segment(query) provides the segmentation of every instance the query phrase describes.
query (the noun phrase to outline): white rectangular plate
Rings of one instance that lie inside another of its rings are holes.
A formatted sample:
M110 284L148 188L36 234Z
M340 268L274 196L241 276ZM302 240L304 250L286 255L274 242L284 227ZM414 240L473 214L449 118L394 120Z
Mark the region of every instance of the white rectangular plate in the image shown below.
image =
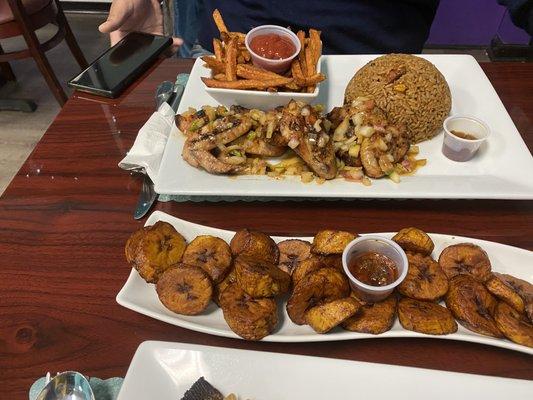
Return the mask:
M411 176L402 177L402 182L398 185L388 179L373 180L370 187L336 178L321 185L315 183L303 184L297 176L280 180L264 176L242 176L234 177L213 175L190 166L180 156L185 137L174 127L166 146L159 173L155 183L155 191L161 194L214 196L309 197L351 198L467 198L500 199L533 199L533 179L525 171L533 171L533 158L490 82L475 59L468 55L423 55L441 71L450 86L452 97L452 114L468 114L484 120L493 132L486 145L482 147L474 159L464 163L450 161L441 153L442 133L431 140L420 144L420 158L427 158L427 165ZM377 55L336 55L322 57L322 68L328 78L320 85L320 93L316 102L324 104L327 111L343 103L344 90L354 73ZM205 104L216 105L214 99L206 92L200 79L202 66L198 59L193 69L178 110L179 114L191 107L198 108Z
M502 399L529 400L533 397L533 386L530 381L380 364L314 357L165 342L148 341L141 344L135 353L117 400L179 400L195 381L202 376L225 396L233 392L240 399L267 400L291 400L300 399L313 400L354 398L380 400L424 400L475 399L498 400Z
M166 309L159 300L153 284L147 284L138 274L136 270L132 269L126 283L116 297L117 302L124 307L159 320L185 328L209 334L233 338L241 338L229 329L222 312L213 302L203 314L195 316L178 315ZM397 320L392 329L378 336L347 331L337 328L326 334L316 334L310 326L300 326L293 323L286 314L284 303L280 302L279 306L283 311L276 331L262 340L276 342L306 342L344 340L389 337L410 337L439 338L473 342L496 346L533 354L533 349L502 339L496 339L474 333L460 326L456 333L442 336L433 336L405 330ZM446 246L467 241L479 245L488 253L494 271L511 274L529 282L533 281L533 252L492 242L461 237L437 234L430 234L435 244L434 256L439 254ZM194 224L174 217L156 210L146 221L146 225L151 225L160 220L170 222L189 241L200 235L213 235L223 239L229 243L235 232ZM287 239L286 237L272 237L277 242ZM393 233L383 233L384 237L392 237ZM301 238L305 240L312 240L312 238Z

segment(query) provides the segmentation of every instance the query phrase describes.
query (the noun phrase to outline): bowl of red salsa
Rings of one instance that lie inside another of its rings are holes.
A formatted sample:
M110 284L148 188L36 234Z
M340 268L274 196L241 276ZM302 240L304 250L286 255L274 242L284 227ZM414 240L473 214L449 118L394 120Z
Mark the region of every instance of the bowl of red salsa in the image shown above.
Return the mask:
M298 37L290 29L275 25L263 25L250 30L247 34L245 40L245 44L251 55L253 64L257 66L273 72L282 73L289 69L293 60L300 51L301 46Z

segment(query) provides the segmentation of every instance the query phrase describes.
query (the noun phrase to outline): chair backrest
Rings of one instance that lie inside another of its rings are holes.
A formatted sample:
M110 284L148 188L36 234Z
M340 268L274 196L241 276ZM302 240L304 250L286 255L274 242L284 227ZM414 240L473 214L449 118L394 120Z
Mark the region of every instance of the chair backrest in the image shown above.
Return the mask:
M57 15L58 9L57 0L50 0L44 8L38 9L35 13L28 14L21 0L0 0L0 16L2 12L9 12L14 16L14 20L0 24L0 39L8 38L21 35L23 33L19 24L25 24L29 29L34 31L50 23L57 25Z

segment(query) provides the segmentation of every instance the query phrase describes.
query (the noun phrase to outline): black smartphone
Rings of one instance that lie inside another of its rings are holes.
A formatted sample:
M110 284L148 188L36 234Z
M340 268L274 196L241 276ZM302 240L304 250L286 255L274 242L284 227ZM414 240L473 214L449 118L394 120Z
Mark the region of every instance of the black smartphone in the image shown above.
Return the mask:
M130 84L145 71L160 54L171 46L172 38L137 32L132 32L100 56L85 70L68 82L69 86L78 90L110 98L115 98Z

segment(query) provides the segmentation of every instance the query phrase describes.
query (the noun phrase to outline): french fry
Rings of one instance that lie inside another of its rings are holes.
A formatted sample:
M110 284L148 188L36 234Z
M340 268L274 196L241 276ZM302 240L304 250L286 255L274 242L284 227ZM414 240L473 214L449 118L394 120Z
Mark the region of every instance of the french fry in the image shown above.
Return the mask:
M290 78L286 78L272 79L262 81L258 80L247 79L231 81L219 81L219 80L202 77L201 78L205 85L212 88L235 89L241 89L239 90L248 89L265 90L271 87L278 87L286 85L294 81Z
M224 73L220 73L215 75L212 77L216 80L225 81L226 79L226 77Z
M308 77L304 77L303 79L300 79L295 76L294 79L295 83L299 86L303 87L307 87L314 86L325 79L325 75L321 73L317 73L312 76Z
M310 42L309 47L311 48L311 52L313 57L313 64L315 65L315 69L316 71L316 66L318 62L322 52L322 43L320 38L321 32L314 29L310 29L309 32L310 37L309 38Z
M244 45L245 41L246 34L239 32L229 32L230 37L233 37L237 38L238 43Z
M237 78L236 74L237 58L237 43L236 39L231 39L228 44L226 50L226 55L225 62L226 66L225 71L227 81L233 81Z
M302 70L302 65L299 60L295 60L291 65L291 71L292 75L295 80L295 82L299 85L298 81L303 81L305 77ZM304 86L306 85L301 85Z
M215 38L214 40L213 38L213 45L215 57L217 61L221 61L222 62L223 57L223 53L222 44L220 40Z
M260 80L264 80L284 78L284 77L273 72L265 70L261 68L256 67L252 65L238 64L236 72L238 76L247 79Z
M307 77L307 70L305 62L305 49L306 43L305 38L305 34L302 30L298 31L297 36L300 42L301 47L299 52L298 59L300 62L301 69L303 74Z
M225 72L226 67L224 62L220 61L218 61L215 57L209 56L204 56L200 58L204 61L206 66L211 69L214 74L218 73Z
M316 65L313 63L314 57L312 53L312 50L310 46L307 46L305 50L305 60L307 72L308 73L304 76L311 76L315 74L316 72Z
M221 14L219 10L217 9L216 8L213 12L213 19L218 29L221 34L224 32L228 32L228 30L224 22Z

